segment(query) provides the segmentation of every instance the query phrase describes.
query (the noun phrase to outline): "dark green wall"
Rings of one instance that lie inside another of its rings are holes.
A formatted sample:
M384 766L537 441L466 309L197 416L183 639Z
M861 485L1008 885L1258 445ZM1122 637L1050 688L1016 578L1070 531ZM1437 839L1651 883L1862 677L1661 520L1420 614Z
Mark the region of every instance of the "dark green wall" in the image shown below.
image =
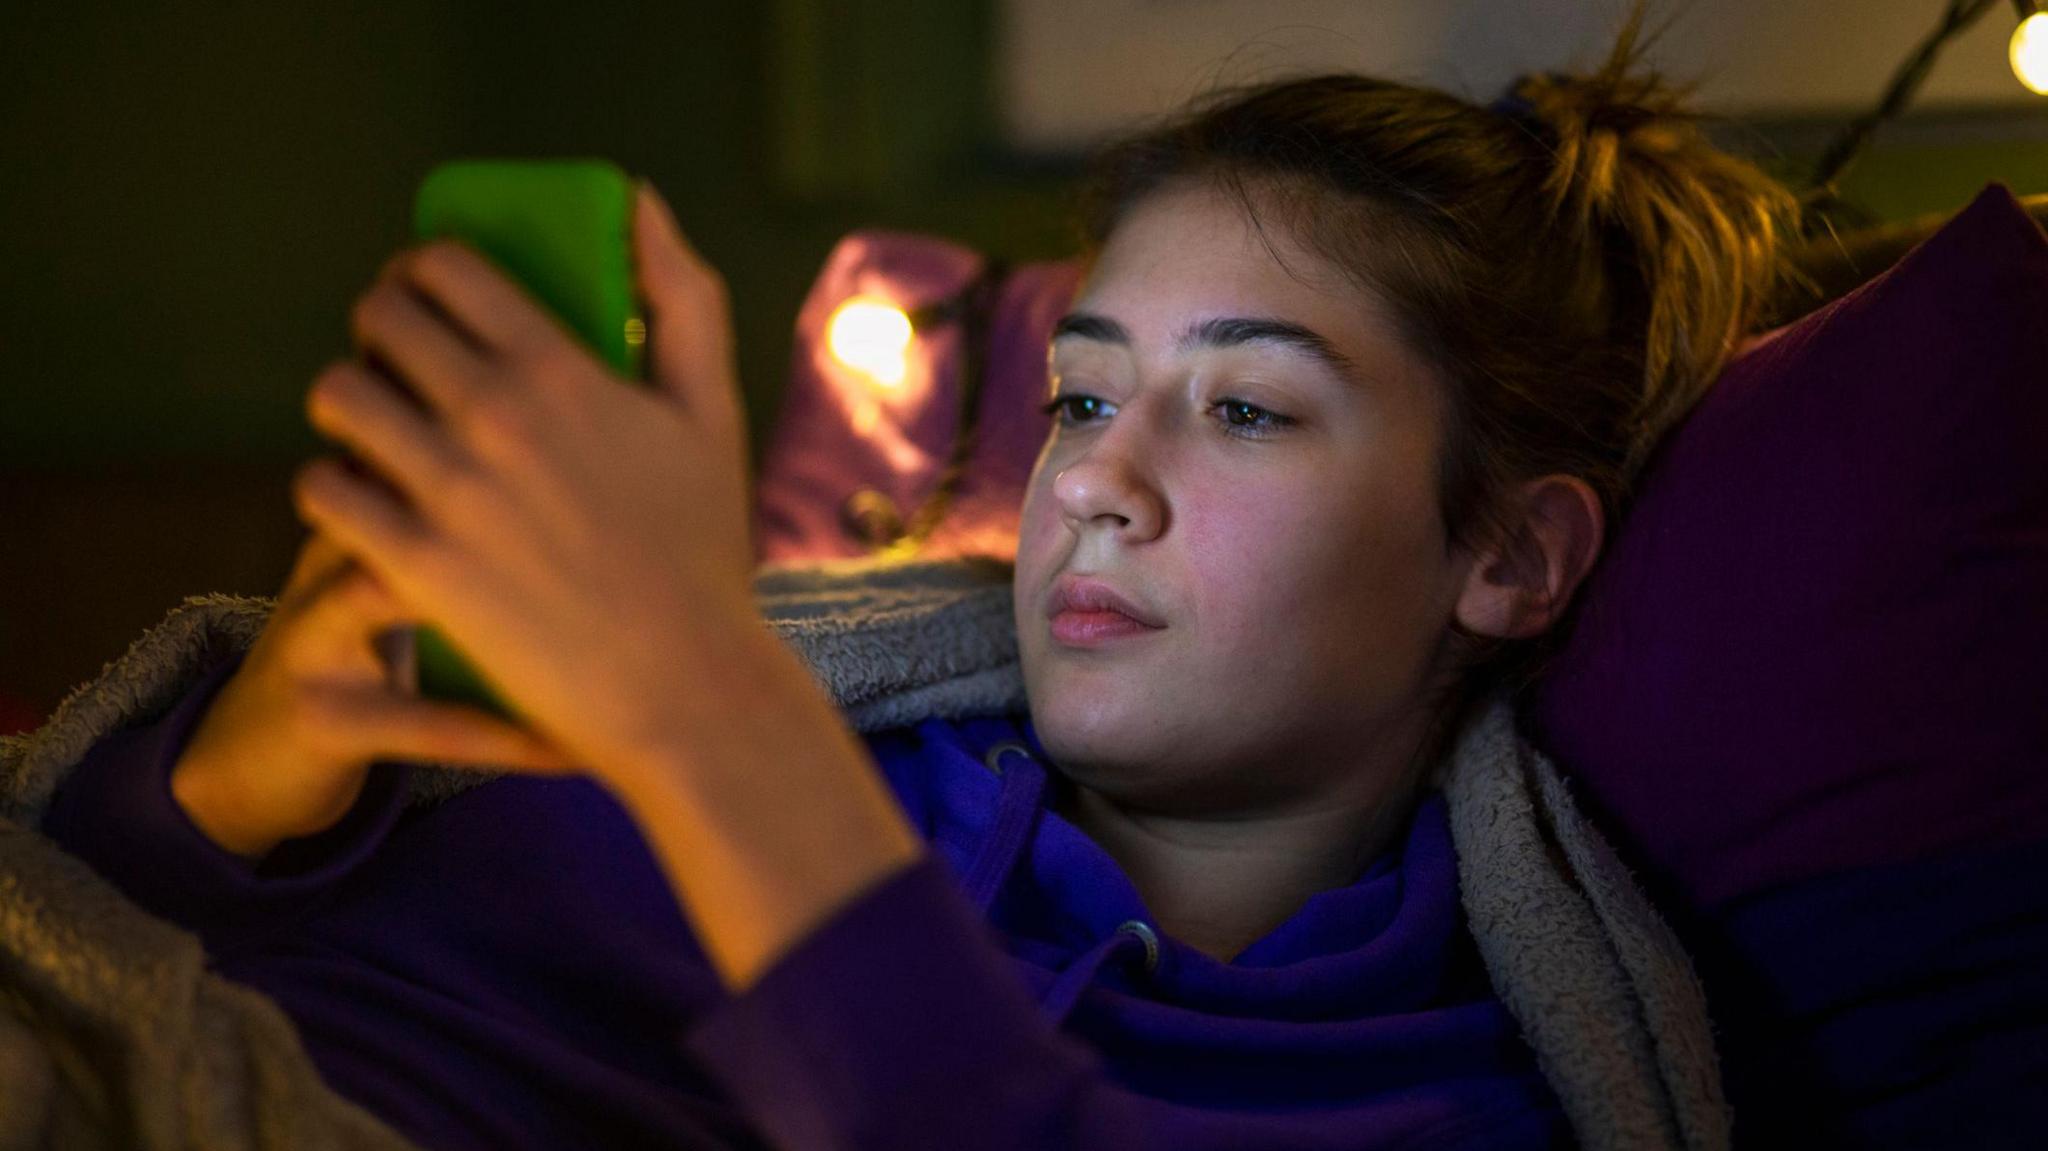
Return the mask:
M2048 192L2048 99L1997 107L1917 111L1879 128L1865 151L1838 181L1848 205L1847 221L1866 218L1887 222L1953 210L1968 202L1989 181L2003 182L2019 195ZM1806 118L1717 127L1716 134L1723 146L1748 152L1795 189L1807 186L1817 161L1844 127L1841 119Z
M757 434L774 412L796 306L835 238L864 223L935 229L1028 256L1058 252L1063 239L1031 182L973 176L985 112L983 6L938 0L509 4L465 0L356 1L310 5L17 5L0 24L0 469L96 467L176 460L277 461L325 450L304 424L298 402L317 368L345 350L347 306L405 238L412 189L432 163L458 155L604 155L653 180L670 199L695 243L727 276L734 296L745 380Z

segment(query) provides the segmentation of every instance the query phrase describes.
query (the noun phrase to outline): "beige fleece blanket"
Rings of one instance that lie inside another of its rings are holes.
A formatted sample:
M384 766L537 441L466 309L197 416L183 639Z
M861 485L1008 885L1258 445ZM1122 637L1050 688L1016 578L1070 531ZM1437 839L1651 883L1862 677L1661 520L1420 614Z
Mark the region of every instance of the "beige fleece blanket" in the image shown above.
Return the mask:
M191 596L64 700L41 729L0 739L0 1148L411 1149L406 1139L323 1085L284 1013L265 996L209 973L196 936L145 912L33 829L63 775L102 737L163 715L207 669L253 643L275 602L267 597ZM1464 904L1494 987L1518 1021L1585 1148L1726 1148L1731 1127L1702 993L1684 952L1604 841L1578 813L1555 767L1519 736L1509 700L1497 696L1469 714L1435 777L1446 793ZM853 561L763 569L755 577L756 600L771 627L800 654L858 731L876 731L930 717L1007 713L1025 708L1007 565L986 559ZM432 803L489 778L488 772L432 766L413 773L411 803Z

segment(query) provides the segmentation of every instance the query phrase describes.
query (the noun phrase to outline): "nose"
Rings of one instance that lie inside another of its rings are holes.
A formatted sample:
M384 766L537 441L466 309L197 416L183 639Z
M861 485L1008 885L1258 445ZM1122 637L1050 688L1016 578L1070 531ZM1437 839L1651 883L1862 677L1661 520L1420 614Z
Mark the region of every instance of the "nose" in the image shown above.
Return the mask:
M1159 534L1165 511L1156 485L1144 469L1142 452L1113 430L1100 433L1084 454L1057 473L1051 486L1063 520L1078 536L1105 529L1128 543L1142 542Z

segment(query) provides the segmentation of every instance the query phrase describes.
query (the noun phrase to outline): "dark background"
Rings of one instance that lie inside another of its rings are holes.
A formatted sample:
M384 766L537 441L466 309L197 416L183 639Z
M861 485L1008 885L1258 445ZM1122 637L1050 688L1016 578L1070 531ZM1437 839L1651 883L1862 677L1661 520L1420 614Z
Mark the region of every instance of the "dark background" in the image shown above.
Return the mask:
M301 399L315 371L346 351L346 310L388 256L406 243L411 193L428 167L452 156L604 156L653 181L732 290L756 461L779 400L796 308L833 243L851 228L879 226L938 233L1014 260L1068 255L1075 245L1066 210L1080 156L1019 157L999 144L992 98L997 18L992 0L776 0L760 3L487 4L479 0L311 3L13 5L0 19L0 692L43 714L189 594L275 594L304 535L286 496L292 471L329 447L304 425ZM1849 187L1879 217L1954 209L1989 177L2025 192L2048 190L2048 136L2040 112L1924 115L1887 133ZM1794 171L1840 120L1743 125L1729 140Z
M933 230L1017 258L1065 254L1071 245L1060 209L1065 167L1027 171L989 146L987 5L954 1L511 4L464 0L316 3L10 5L0 27L0 689L45 711L188 595L211 591L275 595L304 534L286 495L292 470L329 447L305 426L301 399L318 368L346 351L346 310L388 256L407 242L412 191L431 165L454 156L604 156L656 183L698 248L729 280L755 447L776 411L797 306L835 240L857 226Z

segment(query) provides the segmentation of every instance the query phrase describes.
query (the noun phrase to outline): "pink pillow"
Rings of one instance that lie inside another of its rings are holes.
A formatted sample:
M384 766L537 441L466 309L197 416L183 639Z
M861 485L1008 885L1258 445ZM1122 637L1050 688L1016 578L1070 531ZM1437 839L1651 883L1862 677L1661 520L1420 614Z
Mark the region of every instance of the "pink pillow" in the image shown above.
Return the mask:
M958 434L971 326L983 325L985 357L968 461L939 524L917 552L927 559L978 553L1013 561L1024 489L1051 422L1040 409L1047 393L1046 356L1052 327L1072 299L1081 274L1078 260L992 269L983 256L935 237L864 230L848 236L833 250L799 314L790 380L760 471L756 501L757 559L764 564L867 555L875 544L859 527L863 513L908 522L937 486ZM907 349L900 383L884 383L846 363L829 348L828 325L840 306L859 296L915 314L921 309L957 304L953 317L922 324ZM986 294L976 298L977 280L986 273Z

